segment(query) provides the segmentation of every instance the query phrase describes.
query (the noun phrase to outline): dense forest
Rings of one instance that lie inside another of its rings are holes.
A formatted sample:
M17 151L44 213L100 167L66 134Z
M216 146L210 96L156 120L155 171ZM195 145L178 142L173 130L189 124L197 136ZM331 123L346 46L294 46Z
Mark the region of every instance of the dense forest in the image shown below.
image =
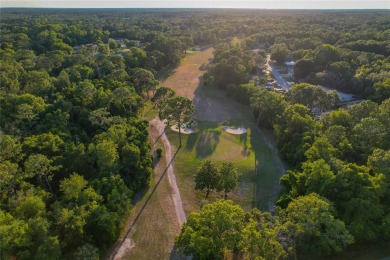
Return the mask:
M251 107L258 125L273 130L278 142L279 151L291 168L281 179L284 190L277 204L277 208L271 215L254 210L244 213L239 207L229 204L215 203L206 207L198 214L191 215L177 240L184 252L194 254L200 258L221 257L226 249L236 252L246 252L250 257L259 256L268 259L297 257L306 259L322 257L340 251L350 244L389 239L390 221L389 181L390 151L390 108L389 61L390 39L388 35L390 24L381 18L370 20L370 26L364 23L366 14L350 14L348 21L341 21L337 14L331 16L321 13L318 19L310 16L296 18L300 25L295 27L293 18L289 25L283 24L287 29L283 31L275 25L283 19L273 20L271 25L267 24L267 29L237 41L227 41L216 46L213 60L204 76L205 87L222 89L235 100ZM296 83L286 94L267 90L265 68L252 65L264 62L266 55L263 49L268 50L272 59L282 66L286 60L295 60L292 79ZM353 93L368 100L343 108L335 91L327 92L316 84ZM211 252L200 246L205 236L216 241ZM217 235L208 234L199 223L205 226L218 226ZM225 215L219 221L211 218L209 213ZM307 26L310 20L310 30L297 29ZM354 20L354 16L362 15L361 20ZM226 229L232 233L224 235Z
M202 211L190 216L177 241L185 253L204 259L220 258L227 249L269 259L326 255L342 250L347 245L390 238L390 17L388 11L275 11L253 10L91 10L5 9L1 13L0 91L0 259L15 256L19 259L72 259L97 258L115 242L132 207L131 200L136 192L148 185L152 167L146 122L141 113L145 101L158 85L158 80L164 72L176 66L187 50L197 46L215 46L214 58L204 77L205 87L216 87L251 107L259 125L274 130L281 154L292 168L281 179L284 191L277 204L276 212L245 211L225 200L205 206ZM258 85L252 76L263 73L259 67L266 60L266 52L270 52L273 59L281 63L287 60L296 60L293 77L296 84L287 94L271 92ZM319 88L316 84L347 91L367 100L347 108L339 108L336 96ZM230 225L212 223L216 211ZM312 108L333 111L325 113L316 121ZM209 234L204 230L208 225L225 234ZM234 37L240 39L238 43L231 43Z

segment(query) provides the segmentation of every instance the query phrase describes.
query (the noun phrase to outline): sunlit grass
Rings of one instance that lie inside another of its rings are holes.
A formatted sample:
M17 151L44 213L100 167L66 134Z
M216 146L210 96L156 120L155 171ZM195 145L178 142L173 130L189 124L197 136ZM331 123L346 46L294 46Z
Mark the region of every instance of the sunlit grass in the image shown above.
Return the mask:
M202 161L207 159L218 161L230 160L235 162L238 169L242 174L239 185L235 191L229 194L228 198L233 200L246 209L257 207L263 210L268 210L274 203L280 190L278 183L280 176L280 165L277 159L277 151L272 149L268 144L271 138L268 133L263 133L253 128L253 125L244 125L248 130L246 134L238 135L232 135L222 130L221 126L216 123L209 123L200 122L198 132L190 135L182 135L182 146L175 159L174 167L185 208L186 213L199 210L205 195L205 192L194 190L195 184L194 178L197 168L201 165ZM172 145L176 148L178 147L178 133L168 130L167 133ZM208 201L212 201L223 198L223 193L212 192L209 197ZM256 172L256 159L259 163ZM237 122L236 126L241 126Z

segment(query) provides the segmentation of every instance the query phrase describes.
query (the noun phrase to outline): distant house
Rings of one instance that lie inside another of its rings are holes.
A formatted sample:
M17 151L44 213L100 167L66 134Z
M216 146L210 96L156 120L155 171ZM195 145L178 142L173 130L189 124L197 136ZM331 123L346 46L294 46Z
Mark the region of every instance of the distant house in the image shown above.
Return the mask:
M274 91L278 93L284 93L288 91L286 89L278 88L274 88Z
M121 48L125 48L126 47L125 42L126 39L122 38L118 38L120 39L115 39L120 45Z
M295 64L295 62L293 61L287 61L286 60L285 65L289 67L291 66L294 66Z

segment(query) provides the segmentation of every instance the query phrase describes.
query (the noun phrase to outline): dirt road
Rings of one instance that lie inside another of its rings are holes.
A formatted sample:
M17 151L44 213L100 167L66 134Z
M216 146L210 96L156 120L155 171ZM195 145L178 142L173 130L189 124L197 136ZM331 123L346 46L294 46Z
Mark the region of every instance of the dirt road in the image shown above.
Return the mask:
M162 133L160 139L164 146L165 154L165 158L167 167L167 173L169 182L172 192L172 197L175 208L176 214L180 228L187 218L184 211L182 202L179 190L177 184L175 175L173 170L172 151L170 143L164 131L164 125L157 117L150 122L151 127L158 129L159 133Z
M280 86L284 89L287 90L291 89L291 86L277 70L275 67L275 66L274 62L270 60L270 55L267 55L267 65L268 69L273 75L279 86Z

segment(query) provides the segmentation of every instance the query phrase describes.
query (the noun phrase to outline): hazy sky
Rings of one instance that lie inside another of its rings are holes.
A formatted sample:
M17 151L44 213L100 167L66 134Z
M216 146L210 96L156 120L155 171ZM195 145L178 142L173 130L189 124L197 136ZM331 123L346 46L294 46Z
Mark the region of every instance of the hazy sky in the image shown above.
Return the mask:
M390 10L390 0L347 0L339 1L305 0L301 1L297 0L214 0L172 0L168 1L164 0L81 0L0 0L2 7L50 7L73 8L122 8L141 7L172 8L176 7L181 8L258 8L281 9L386 9Z

